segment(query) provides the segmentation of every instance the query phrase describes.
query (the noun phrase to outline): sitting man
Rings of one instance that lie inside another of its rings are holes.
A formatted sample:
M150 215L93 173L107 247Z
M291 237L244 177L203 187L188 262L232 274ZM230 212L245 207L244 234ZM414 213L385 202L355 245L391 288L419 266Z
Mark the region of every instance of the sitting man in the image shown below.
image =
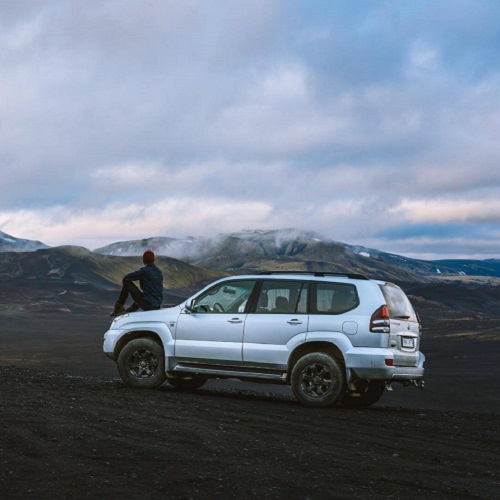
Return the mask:
M160 309L163 297L163 277L162 272L155 264L155 254L150 249L143 253L143 262L145 266L124 276L122 288L118 299L114 306L113 317L129 312L133 312L141 309L146 311L151 310ZM129 294L134 301L132 305L125 310L124 306ZM139 280L140 289L132 282Z

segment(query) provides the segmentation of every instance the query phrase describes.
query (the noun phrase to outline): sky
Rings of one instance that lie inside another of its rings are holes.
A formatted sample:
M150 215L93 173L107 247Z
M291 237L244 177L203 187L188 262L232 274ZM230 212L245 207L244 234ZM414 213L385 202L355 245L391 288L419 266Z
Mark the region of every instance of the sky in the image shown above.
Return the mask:
M314 231L330 239L418 258L500 258L500 2L496 0L59 0L0 0L0 230L16 237L38 240L52 246L71 244L94 249L113 242L158 236L207 236L244 230L292 228Z

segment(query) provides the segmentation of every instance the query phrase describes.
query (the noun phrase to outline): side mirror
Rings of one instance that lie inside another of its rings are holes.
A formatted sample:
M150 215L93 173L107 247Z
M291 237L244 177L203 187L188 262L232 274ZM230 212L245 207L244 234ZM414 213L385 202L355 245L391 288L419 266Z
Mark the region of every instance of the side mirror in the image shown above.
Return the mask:
M188 313L192 313L195 312L194 307L195 300L193 299L191 299L187 301L185 305L185 309Z

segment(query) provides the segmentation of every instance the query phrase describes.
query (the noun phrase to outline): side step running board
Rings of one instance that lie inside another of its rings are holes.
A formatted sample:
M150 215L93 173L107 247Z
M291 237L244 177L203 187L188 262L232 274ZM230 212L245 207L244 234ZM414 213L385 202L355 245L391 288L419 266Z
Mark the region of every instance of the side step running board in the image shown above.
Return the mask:
M178 364L173 368L173 372L204 374L215 376L222 376L232 378L256 378L270 380L274 380L278 382L285 382L286 378L286 374L282 373L271 373L247 371L242 370L215 368L208 368Z

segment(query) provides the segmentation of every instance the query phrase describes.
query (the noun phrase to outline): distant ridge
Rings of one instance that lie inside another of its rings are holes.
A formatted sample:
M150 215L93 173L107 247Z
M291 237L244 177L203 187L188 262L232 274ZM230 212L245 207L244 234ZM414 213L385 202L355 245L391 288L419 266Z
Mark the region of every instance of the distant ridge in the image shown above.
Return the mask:
M17 252L34 251L40 249L49 248L47 245L39 241L24 239L20 239L0 231L0 252Z

